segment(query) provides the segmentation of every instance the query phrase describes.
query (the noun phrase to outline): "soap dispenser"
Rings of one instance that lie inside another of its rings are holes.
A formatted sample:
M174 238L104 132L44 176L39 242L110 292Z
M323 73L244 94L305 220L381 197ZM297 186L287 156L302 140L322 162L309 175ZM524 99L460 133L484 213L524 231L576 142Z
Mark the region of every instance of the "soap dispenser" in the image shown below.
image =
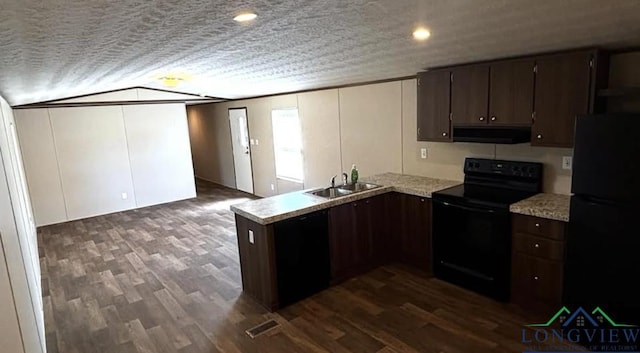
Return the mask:
M355 164L352 165L351 174L351 182L352 184L356 184L358 180L358 171Z

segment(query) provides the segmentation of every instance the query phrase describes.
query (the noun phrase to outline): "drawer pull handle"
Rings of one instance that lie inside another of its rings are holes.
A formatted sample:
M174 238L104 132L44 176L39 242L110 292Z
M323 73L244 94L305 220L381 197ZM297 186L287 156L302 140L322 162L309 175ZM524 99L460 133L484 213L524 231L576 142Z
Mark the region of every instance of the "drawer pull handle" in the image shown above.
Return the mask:
M540 225L539 223L535 223L535 227L538 227L539 229Z
M534 246L535 248L539 248L540 246L537 242Z
M538 281L539 279L539 277L538 276L534 276L534 280Z

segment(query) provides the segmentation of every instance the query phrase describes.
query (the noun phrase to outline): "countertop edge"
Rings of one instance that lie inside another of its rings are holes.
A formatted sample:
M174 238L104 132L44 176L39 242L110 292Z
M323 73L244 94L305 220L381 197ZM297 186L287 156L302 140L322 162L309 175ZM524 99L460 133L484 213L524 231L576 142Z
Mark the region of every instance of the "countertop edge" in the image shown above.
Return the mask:
M280 221L318 211L370 197L385 194L394 191L392 186L381 186L377 188L333 199L327 199L323 202L305 207L292 211L275 215L268 217L262 218L238 208L233 205L230 206L231 211L252 221L262 225L268 225Z
M569 222L569 218L568 215L560 215L548 213L543 211L527 209L522 209L518 207L510 207L510 213L523 215L530 216L547 219L552 220L565 222Z
M432 198L432 193L462 184L462 182L447 181L451 184L429 190L417 190L407 187L393 185L381 186L377 188L333 199L325 199L316 196L319 202L290 211L278 214L271 215L263 218L233 205L230 206L231 211L240 216L262 225L267 225L284 220L341 205L370 197L384 194L394 192L420 197ZM562 204L569 199L562 200L569 195L539 193L530 198L518 202L510 205L509 209L510 213L536 217L557 221L565 222L569 222L569 209ZM544 203L551 201L551 208L547 204L545 208ZM305 191L298 191L298 193L305 193ZM540 201L544 205L537 205ZM559 203L559 205L554 204L554 202Z

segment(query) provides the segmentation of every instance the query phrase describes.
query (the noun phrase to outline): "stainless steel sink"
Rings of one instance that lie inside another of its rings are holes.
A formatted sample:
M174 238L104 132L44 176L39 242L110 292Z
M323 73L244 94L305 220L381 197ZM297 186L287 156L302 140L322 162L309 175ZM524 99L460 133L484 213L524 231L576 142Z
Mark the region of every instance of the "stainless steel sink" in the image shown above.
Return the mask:
M309 193L318 196L326 198L335 198L348 195L352 193L353 193L353 191L336 187L331 187L323 189L307 192Z
M359 183L352 184L342 185L338 187L339 189L352 191L353 192L357 192L364 191L380 187L380 185L373 184L361 182L357 182Z

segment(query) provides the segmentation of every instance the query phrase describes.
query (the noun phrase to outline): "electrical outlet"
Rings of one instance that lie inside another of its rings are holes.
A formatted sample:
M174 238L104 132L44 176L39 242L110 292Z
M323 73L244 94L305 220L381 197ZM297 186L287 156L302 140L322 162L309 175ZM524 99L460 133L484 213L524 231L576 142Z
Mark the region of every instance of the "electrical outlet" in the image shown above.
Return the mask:
M250 139L250 145L255 145L255 140L254 139Z
M124 200L128 199L128 194L126 192L122 192L121 195L122 200Z
M422 159L426 159L427 157L427 149L425 148L421 148L421 157Z
M257 139L255 139L255 145L259 145L259 140Z
M571 170L572 168L572 156L563 156L562 161L562 169L567 170Z
M250 244L254 244L254 232L251 230L249 230L248 233L248 239Z

